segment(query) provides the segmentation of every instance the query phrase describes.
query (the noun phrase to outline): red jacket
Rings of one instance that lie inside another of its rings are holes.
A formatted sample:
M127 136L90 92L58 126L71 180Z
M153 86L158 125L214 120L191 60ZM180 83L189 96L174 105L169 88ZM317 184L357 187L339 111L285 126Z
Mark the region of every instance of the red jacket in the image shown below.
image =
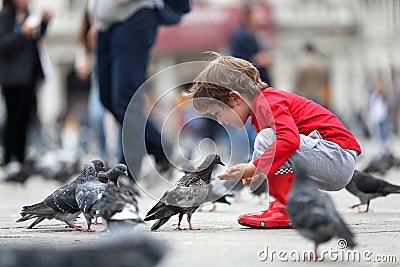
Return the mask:
M251 123L258 132L266 128L272 128L276 134L276 138L272 145L257 159L254 161L254 165L270 178L282 165L298 148L300 144L300 139L299 134L307 135L316 130L320 133L323 139L334 142L343 148L354 150L361 154L361 148L353 134L347 129L333 113L312 101L300 96L283 91L277 90L271 87L262 90L254 98L252 104L252 118Z

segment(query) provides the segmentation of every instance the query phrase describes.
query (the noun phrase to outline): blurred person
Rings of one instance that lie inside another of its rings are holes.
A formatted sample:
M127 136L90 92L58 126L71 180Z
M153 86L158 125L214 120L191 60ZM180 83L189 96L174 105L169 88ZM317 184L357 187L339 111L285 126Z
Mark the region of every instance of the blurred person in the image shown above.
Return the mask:
M382 77L376 77L371 86L368 100L369 110L369 119L370 131L372 136L378 144L376 151L381 155L379 156L385 155L390 153L390 147L389 142L390 136L389 113L389 101L387 92L385 84Z
M291 226L290 219L286 213L286 201L294 180L293 164L295 160L303 161L311 177L320 190L337 191L345 187L352 177L356 163L356 158L361 152L361 148L354 136L332 112L308 99L285 91L272 88L262 81L256 68L248 61L234 57L215 54L215 58L195 79L189 92L193 99L193 105L199 112L212 114L217 117L219 123L241 128L250 117L251 123L258 132L255 142L252 161L231 166L223 173L217 176L222 180L242 180L246 184L267 177L269 194L274 198L266 211L241 215L238 219L239 224L251 227L270 228Z
M270 69L273 61L271 55L262 47L260 39L258 36L260 32L265 31L267 20L263 6L260 4L246 4L243 8L241 26L232 32L229 39L229 49L232 56L244 59L253 63L257 68L263 81L272 86L272 79Z
M189 11L189 1L177 1L167 0L163 1L145 0L126 0L122 1L112 0L91 0L88 4L88 8L93 24L97 31L96 54L96 70L99 81L101 103L111 112L118 122L122 126L129 102L146 78L147 67L151 49L154 43L159 24L173 24L179 22L179 16ZM130 126L132 131L124 141L129 143L129 151L124 151L125 155L129 153L128 163L130 175L137 178L141 168L142 159L145 153L145 149L142 145L143 141L140 137L142 133L141 124L145 125L145 145L148 153L154 155L158 170L163 171L169 169L170 165L167 157L171 152L172 148L167 144L163 145L161 135L152 121L144 118L144 101L138 101L129 112ZM123 163L127 162L126 157L122 153L119 160ZM170 11L177 10L176 14ZM166 22L168 18L172 19Z
M80 63L75 66L76 75L82 79L90 79L90 86L88 104L88 116L90 129L94 134L99 150L101 158L105 161L110 163L115 161L108 148L107 147L107 142L105 128L105 118L106 110L100 100L100 96L98 80L96 73L93 69L95 68L96 62L94 55L96 36L96 29L92 26L87 8L85 8L79 33L78 38L83 50L80 54L81 59Z
M30 13L28 9L30 0L3 0L3 6L0 12L0 82L5 102L7 113L3 137L4 151L4 164L7 164L7 170L12 169L13 172L21 169L26 156L26 143L28 127L33 115L31 111L36 111L36 89L40 81L44 79L44 72L40 58L39 47L39 42L46 33L47 25L52 16L50 10L45 10L41 17L35 16Z
M326 58L320 53L317 50L313 44L308 41L304 46L302 53L298 57L295 68L295 78L294 93L305 97L329 109L330 107L329 82L329 67Z
M389 97L390 105L390 115L391 121L393 125L393 130L394 134L399 135L400 133L400 66L393 66L391 72L392 85L393 91L392 89Z

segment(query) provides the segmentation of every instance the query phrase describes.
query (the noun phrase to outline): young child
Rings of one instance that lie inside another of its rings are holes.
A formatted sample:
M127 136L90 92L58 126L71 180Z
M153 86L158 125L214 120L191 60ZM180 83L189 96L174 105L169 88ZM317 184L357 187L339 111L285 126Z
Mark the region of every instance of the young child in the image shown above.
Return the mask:
M222 56L215 53L216 58L199 74L189 92L193 100L194 107L200 112L215 115L219 123L232 125L239 128L243 127L249 116L258 134L255 140L253 158L251 162L232 166L224 173L218 176L220 180L237 180L242 179L245 184L265 175L268 181L268 191L275 201L270 201L268 210L239 216L238 223L250 227L265 228L281 228L290 227L290 220L285 211L287 196L292 186L294 175L291 167L294 159L305 162L309 173L321 190L335 191L342 189L351 179L356 163L356 157L362 152L355 137L339 120L335 115L323 107L303 97L269 87L266 83L262 82L256 68L248 61L228 56Z

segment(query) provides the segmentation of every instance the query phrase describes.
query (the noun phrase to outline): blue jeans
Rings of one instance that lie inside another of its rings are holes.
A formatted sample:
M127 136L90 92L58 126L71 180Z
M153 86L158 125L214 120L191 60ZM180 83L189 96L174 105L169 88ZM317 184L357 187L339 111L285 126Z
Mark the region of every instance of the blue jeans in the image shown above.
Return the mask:
M155 40L159 21L159 17L155 9L143 9L138 11L125 21L121 23L117 23L111 26L107 31L98 33L96 50L97 62L97 71L99 82L101 102L115 117L118 122L122 125L130 100L145 80L150 52ZM157 162L166 160L166 156L162 149L160 132L156 128L152 122L147 120L144 116L144 101L135 101L135 107L130 108L129 113L129 124L136 126L130 128L129 133L123 133L124 150L120 160L125 163L128 162L129 170L134 177L140 172L141 162L147 147L147 152L154 155ZM143 135L143 129L145 129L145 135ZM145 146L142 144L145 139Z

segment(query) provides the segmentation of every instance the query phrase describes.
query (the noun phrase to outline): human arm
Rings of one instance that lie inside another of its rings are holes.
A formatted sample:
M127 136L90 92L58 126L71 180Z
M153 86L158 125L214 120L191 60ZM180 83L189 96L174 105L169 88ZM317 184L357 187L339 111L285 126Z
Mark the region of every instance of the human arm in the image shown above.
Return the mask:
M235 165L228 168L225 173L221 174L217 176L220 180L237 180L249 178L253 177L256 171L256 169L255 165L251 162L247 163L244 163Z
M275 134L275 141L271 143L262 155L254 161L254 165L261 171L271 177L294 152L298 149L300 142L299 130L290 111L290 104L292 100L289 99L285 93L274 90L270 90L267 94L267 96L260 96L261 98L254 108L255 115L261 129L272 128ZM265 107L269 105L269 109Z

